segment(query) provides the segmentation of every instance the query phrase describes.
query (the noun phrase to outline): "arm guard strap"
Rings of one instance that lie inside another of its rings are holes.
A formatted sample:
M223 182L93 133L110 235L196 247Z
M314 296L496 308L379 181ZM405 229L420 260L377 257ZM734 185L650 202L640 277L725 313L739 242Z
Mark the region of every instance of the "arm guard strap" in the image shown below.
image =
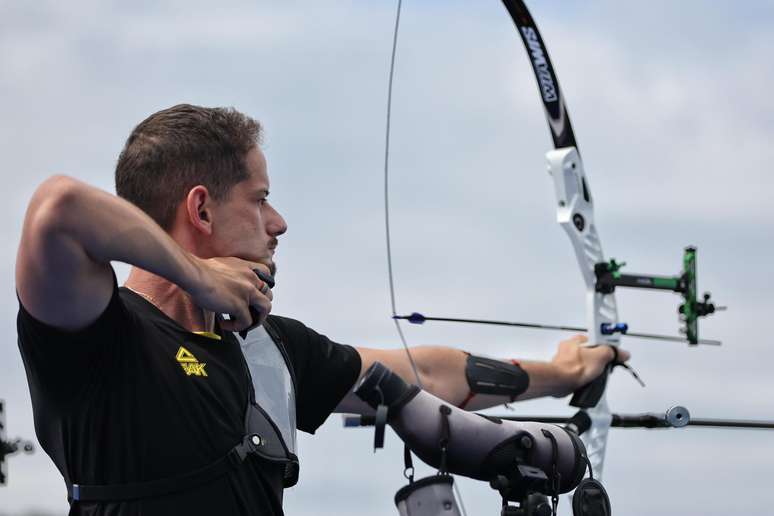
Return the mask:
M468 354L465 373L470 390L469 400L474 394L488 394L509 396L512 401L527 390L529 383L529 376L514 360L510 363L484 357Z

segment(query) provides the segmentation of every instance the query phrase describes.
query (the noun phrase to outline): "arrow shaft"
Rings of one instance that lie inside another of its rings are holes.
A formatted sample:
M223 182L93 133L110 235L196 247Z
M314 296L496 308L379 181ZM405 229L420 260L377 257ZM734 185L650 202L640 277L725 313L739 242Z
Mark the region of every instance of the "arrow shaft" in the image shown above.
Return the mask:
M422 316L422 321L415 324L420 324L426 321L442 322L465 323L490 325L529 328L534 329L563 331L574 332L588 332L588 328L576 326L541 324L537 323L517 322L494 320L462 318L441 317L429 316ZM686 339L681 337L647 333L632 332L628 332L622 335L629 337L680 342L686 342ZM699 339L698 343L708 345L721 345L720 341L708 339ZM394 319L411 320L413 316L407 315L394 315Z

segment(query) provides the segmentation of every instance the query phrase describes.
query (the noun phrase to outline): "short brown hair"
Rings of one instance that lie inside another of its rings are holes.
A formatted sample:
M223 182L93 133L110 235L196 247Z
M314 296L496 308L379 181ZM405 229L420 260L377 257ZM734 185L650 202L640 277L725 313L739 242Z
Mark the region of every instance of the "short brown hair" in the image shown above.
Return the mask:
M215 199L225 199L235 184L248 178L248 172L245 165L245 155L260 142L262 128L258 122L232 108L208 108L186 104L180 104L153 114L140 123L131 133L118 159L115 176L117 194L131 202L147 213L165 230L170 230L179 203L194 186L204 185Z

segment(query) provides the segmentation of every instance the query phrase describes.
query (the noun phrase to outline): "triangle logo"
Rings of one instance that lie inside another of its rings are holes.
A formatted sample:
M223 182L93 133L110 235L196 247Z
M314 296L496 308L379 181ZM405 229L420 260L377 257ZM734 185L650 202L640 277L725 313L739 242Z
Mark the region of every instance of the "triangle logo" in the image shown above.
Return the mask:
M191 352L181 345L176 355L176 360L180 363L193 363L198 362Z

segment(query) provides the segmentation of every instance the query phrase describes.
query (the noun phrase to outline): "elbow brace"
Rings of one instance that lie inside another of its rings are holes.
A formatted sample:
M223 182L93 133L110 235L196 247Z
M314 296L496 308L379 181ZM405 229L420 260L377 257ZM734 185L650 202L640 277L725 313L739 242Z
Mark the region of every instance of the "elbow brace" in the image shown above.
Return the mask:
M576 435L556 425L528 422L505 421L468 412L448 405L442 400L412 385L408 385L398 376L378 362L369 367L355 393L375 410L380 405L387 405L387 422L413 452L423 461L446 472L492 482L499 476L512 477L518 465L540 469L548 478L559 478L558 492L567 492L579 484L586 470L586 453L584 445ZM545 486L546 492L554 490Z
M477 394L486 394L508 396L511 402L528 389L529 383L529 376L519 365L516 361L506 362L494 359L478 356L468 353L465 372L469 388L469 396L461 403L459 408L464 408L471 399Z

